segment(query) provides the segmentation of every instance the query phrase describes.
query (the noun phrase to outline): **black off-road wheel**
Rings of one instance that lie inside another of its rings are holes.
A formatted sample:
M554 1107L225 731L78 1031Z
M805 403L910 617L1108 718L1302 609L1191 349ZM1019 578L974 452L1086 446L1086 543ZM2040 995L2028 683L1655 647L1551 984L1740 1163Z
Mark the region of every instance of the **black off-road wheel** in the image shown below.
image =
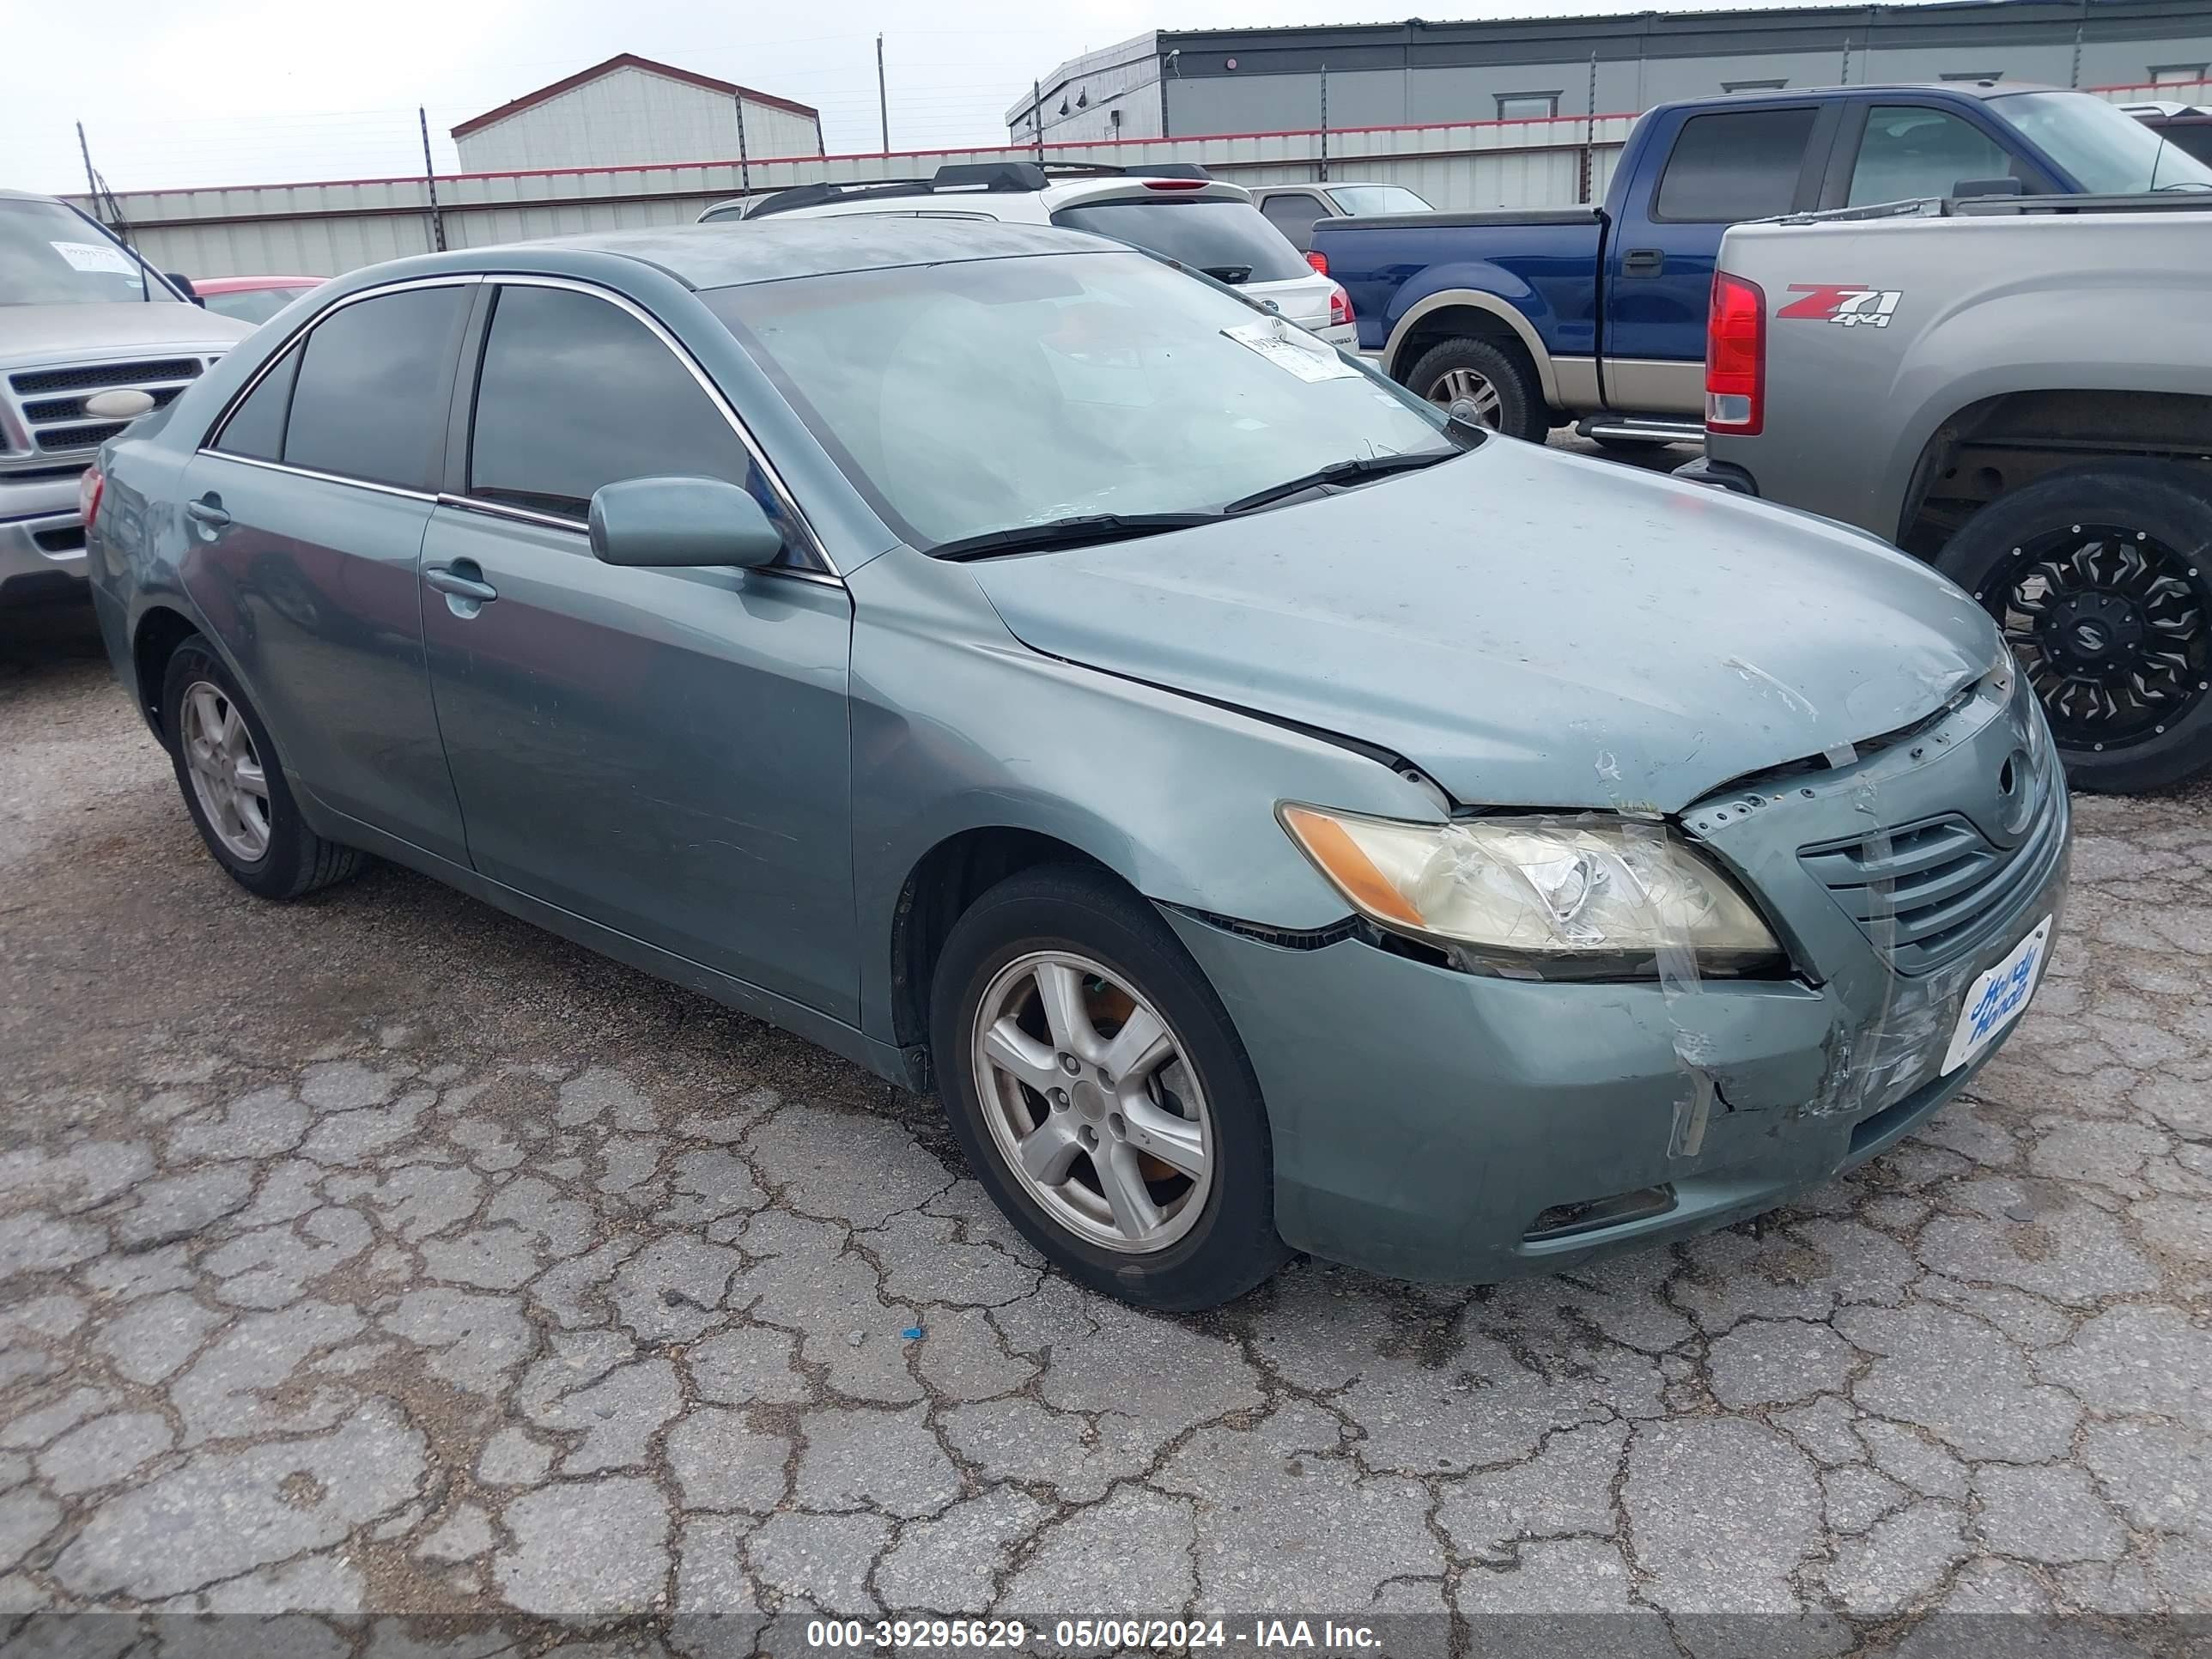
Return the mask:
M1972 594L1998 622L2041 702L2071 786L2089 791L2135 792L2172 787L2212 764L2212 470L2184 464L2130 459L2098 461L2053 473L1980 509L1936 556L1936 566Z

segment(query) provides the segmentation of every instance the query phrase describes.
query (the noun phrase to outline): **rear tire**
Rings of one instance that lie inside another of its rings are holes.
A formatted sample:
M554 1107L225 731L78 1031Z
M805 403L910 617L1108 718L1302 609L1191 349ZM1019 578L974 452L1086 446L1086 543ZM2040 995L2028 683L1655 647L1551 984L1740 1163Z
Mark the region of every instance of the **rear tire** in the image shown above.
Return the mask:
M1408 387L1427 400L1446 409L1462 395L1469 396L1481 411L1482 423L1507 434L1541 444L1550 432L1549 411L1532 367L1520 351L1489 340L1464 337L1448 340L1418 358L1406 380Z
M243 887L262 897L282 900L295 898L356 874L365 860L361 852L324 839L308 827L299 811L266 728L225 665L197 635L180 644L167 660L161 693L162 728L187 810L213 858Z
M1218 1306L1261 1283L1289 1257L1273 1225L1271 1142L1257 1080L1224 1007L1187 952L1150 908L1107 877L1079 866L1054 864L1018 872L989 890L955 923L934 970L930 1027L940 1097L975 1176L1015 1226L1064 1273L1091 1288L1149 1309L1183 1311Z
M2170 787L2212 765L2212 471L2181 463L2118 458L2057 471L1978 510L1939 553L1934 563L1998 619L2043 702L2070 784L2087 791L2133 792Z

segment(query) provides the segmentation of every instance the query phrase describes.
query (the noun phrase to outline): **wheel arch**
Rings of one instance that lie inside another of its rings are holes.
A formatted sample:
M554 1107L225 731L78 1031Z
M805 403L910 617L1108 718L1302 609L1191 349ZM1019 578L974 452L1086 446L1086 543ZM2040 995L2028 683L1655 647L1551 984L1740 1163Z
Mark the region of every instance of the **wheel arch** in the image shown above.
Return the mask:
M137 620L131 635L131 657L136 696L140 710L158 738L167 744L171 736L164 730L161 707L163 683L170 659L188 639L206 636L198 622L174 606L159 603L148 605Z
M1381 356L1385 373L1403 385L1403 376L1422 352L1445 340L1460 337L1486 338L1517 347L1531 365L1547 406L1558 407L1560 402L1556 368L1550 353L1533 323L1506 298L1474 289L1453 289L1427 295L1409 307L1394 325Z
M1980 507L2055 471L2097 461L2125 458L2190 462L2212 457L2212 396L2199 392L2033 385L1985 391L1933 424L1911 462L1892 536L1899 546L1929 558Z
M958 919L993 885L1018 872L1054 863L1071 864L1097 872L1136 895L1137 890L1126 876L1094 854L1057 835L1006 823L976 825L944 836L919 857L901 884L891 919L887 982L894 1042L902 1048L928 1050L931 982L945 942Z

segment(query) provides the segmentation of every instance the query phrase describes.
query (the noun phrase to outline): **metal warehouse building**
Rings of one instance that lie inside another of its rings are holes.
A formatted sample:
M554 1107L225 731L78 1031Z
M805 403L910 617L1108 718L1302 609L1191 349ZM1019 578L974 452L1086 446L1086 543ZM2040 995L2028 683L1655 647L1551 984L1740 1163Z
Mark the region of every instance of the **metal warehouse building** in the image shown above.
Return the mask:
M1304 131L1322 126L1324 70L1328 127L1343 129L1638 112L1668 100L1728 91L1856 82L1996 78L2076 86L2188 83L2204 79L2212 59L2212 8L2203 0L1961 0L1956 3L1644 13L1610 16L1310 27L1216 32L1153 32L1058 65L1006 113L1010 142L1065 143L1088 140Z
M625 52L461 123L451 130L465 172L482 172L636 166L750 155L764 157L819 156L823 152L819 113L811 106Z

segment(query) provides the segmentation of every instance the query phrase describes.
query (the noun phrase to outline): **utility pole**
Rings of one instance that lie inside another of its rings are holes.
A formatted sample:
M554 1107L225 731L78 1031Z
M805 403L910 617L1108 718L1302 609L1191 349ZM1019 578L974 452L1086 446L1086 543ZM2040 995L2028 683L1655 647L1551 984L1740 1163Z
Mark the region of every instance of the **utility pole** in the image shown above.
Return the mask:
M427 112L422 106L418 106L418 122L421 131L430 223L435 252L446 252L447 246L435 187L434 167L427 125Z
M890 149L889 137L886 85L885 82L884 35L879 32L877 38L876 47L882 147L884 154L888 155Z
M1586 111L1587 116L1585 142L1581 155L1579 169L1580 200L1586 204L1595 200L1595 122L1596 111L1598 72L1598 54L1594 49L1589 60Z
M1326 185L1329 178L1328 163L1328 67L1325 62L1320 65L1319 100L1320 103L1320 142L1318 181Z
M82 123L79 121L76 125L76 134L80 142L80 148L85 167L88 185L88 205L95 217L100 216L100 191L95 173L89 158L88 147Z
M749 171L744 97L741 90L734 98L739 164L741 196L749 196Z
M2081 58L2088 0L2082 0L2074 36L2069 87L2077 88L2080 84Z
M1036 156L1042 162L1044 146L1042 133L1042 117L1041 82L1033 81L1033 98L1032 118Z

